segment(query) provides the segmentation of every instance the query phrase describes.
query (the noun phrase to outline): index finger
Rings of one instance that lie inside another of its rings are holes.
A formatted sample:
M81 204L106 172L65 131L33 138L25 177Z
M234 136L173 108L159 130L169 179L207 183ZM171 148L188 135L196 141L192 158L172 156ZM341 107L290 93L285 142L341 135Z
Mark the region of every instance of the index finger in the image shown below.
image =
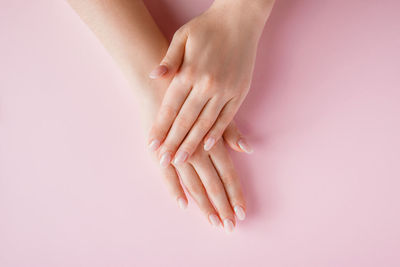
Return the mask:
M166 92L156 118L155 122L152 127L149 133L148 146L151 151L156 151L164 140L185 100L188 94L191 89L191 86L176 77L172 81Z

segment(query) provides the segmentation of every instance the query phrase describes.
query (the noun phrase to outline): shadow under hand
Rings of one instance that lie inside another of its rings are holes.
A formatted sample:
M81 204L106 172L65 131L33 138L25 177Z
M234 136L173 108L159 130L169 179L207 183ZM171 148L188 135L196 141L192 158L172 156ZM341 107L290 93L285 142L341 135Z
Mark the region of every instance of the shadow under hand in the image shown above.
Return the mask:
M255 155L248 156L232 152L232 156L242 181L248 203L248 219L245 220L250 222L258 217L269 218L273 217L273 212L277 205L274 190L274 171L269 168L273 163L268 151L273 149L269 138L276 130L267 125L269 120L269 104L274 102L275 97L280 97L286 92L282 92L285 76L288 61L283 59L291 55L281 47L287 47L281 44L286 40L285 35L290 34L291 29L287 22L294 10L301 4L297 1L277 1L275 5L272 13L266 25L259 44L251 89L248 95L235 119L240 129L251 142L255 149ZM257 162L257 172L251 167L256 165L251 163L254 157L258 157ZM260 171L260 164L263 166L262 174ZM260 183L264 186L260 189ZM262 151L256 149L260 147Z

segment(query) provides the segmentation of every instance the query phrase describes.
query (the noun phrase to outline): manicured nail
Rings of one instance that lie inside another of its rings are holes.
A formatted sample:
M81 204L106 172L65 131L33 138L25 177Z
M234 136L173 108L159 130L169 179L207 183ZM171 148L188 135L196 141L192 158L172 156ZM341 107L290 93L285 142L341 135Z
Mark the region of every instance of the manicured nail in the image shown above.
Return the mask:
M234 208L235 213L238 219L240 220L244 220L246 216L246 215L243 208L241 206L237 205Z
M174 164L178 165L185 162L188 157L188 153L183 151L179 151L175 157L174 162Z
M156 151L159 147L160 145L160 141L159 141L156 139L152 141L148 146L149 150L152 152Z
M186 209L187 205L187 201L181 197L180 196L177 200L178 204L181 209Z
M216 214L211 214L210 216L209 214L209 219L212 225L216 227L218 227L220 225L220 221L218 217L219 216L214 215Z
M208 138L205 143L204 145L204 149L205 151L209 151L213 146L215 143L215 139L213 138Z
M229 233L233 231L234 227L234 226L233 222L229 219L225 219L224 222L224 227L225 231Z
M160 163L161 167L163 168L167 168L169 165L171 161L171 154L170 152L166 152L161 156Z
M239 147L245 152L248 154L254 153L253 152L254 150L253 149L249 143L243 138L241 138L238 142Z
M156 79L164 75L168 70L167 66L163 65L160 65L155 68L155 69L150 72L149 77L152 79Z

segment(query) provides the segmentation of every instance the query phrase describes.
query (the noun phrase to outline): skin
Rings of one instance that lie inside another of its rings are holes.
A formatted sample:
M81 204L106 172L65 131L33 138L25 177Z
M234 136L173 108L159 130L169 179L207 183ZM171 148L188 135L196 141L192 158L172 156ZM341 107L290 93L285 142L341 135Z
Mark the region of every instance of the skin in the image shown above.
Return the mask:
M251 82L258 43L265 23L271 11L274 1L262 0L216 0L209 9L180 28L175 34L166 54L159 65L148 75L154 79L163 78L168 79L174 76L164 97L156 119L149 134L149 142L157 153L162 167L167 167L172 159L175 166L184 163L197 149L203 139L204 150L209 151L222 136L225 130L231 122L249 90Z
M71 6L92 30L114 59L118 66L125 75L138 101L144 124L144 128L148 130L155 119L163 98L174 76L158 80L152 80L147 75L153 66L158 63L168 49L168 43L154 22L144 5L142 1L122 0L85 0L67 0ZM223 140L219 140L211 150L205 151L201 148L196 149L186 162L177 166L169 165L161 170L168 189L172 196L183 209L187 206L188 201L183 188L190 194L208 220L210 224L217 226L222 225L228 231L232 231L236 223L236 218L244 219L246 211L246 204L238 176L228 153L225 143L235 150L243 152L252 149L239 144L246 144L245 140L232 121L225 131Z

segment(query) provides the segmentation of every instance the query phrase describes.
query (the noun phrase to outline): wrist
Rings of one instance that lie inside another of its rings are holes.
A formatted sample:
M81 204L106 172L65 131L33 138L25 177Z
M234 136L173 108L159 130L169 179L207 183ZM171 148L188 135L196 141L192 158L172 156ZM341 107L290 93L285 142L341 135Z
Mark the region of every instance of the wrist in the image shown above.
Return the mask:
M171 79L167 78L156 80L149 79L146 74L145 78L138 79L136 75L126 75L129 87L130 87L133 93L134 99L137 105L142 118L144 122L145 129L148 130L149 122L153 121L160 106L165 93L169 85Z
M243 20L251 22L252 26L258 29L262 30L272 10L275 0L215 0L210 8L223 9L225 13L232 14L235 18L239 18L239 20Z

